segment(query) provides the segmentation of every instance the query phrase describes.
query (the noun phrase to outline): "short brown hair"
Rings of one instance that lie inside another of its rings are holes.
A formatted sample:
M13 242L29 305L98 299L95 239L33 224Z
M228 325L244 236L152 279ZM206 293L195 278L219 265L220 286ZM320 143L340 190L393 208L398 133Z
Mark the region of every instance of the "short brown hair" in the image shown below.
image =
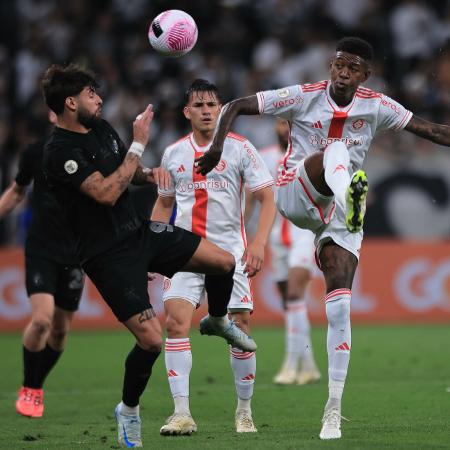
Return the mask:
M64 67L59 65L51 65L46 71L42 80L42 89L45 101L48 107L57 114L61 114L64 110L65 101L67 97L78 95L87 86L91 86L96 89L99 85L94 74L90 71L72 63Z

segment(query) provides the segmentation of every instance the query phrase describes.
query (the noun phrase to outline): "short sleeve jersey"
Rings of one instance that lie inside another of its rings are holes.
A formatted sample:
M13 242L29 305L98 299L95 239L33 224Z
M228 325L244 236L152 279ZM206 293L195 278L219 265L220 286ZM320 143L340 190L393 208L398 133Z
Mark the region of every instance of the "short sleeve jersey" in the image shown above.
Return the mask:
M205 176L194 172L194 160L202 155L211 145L199 147L191 133L165 150L162 161L162 166L170 173L173 183L173 188L169 190L159 190L159 195L175 197L177 205L176 225L206 238L234 255L237 262L237 270L242 272L243 268L240 261L246 246L246 238L244 224L245 190L244 184L252 191L256 191L274 184L274 181L254 146L246 138L230 132L224 142L222 158L217 166Z
M312 84L295 85L276 90L258 92L257 96L260 114L268 114L277 116L287 119L290 125L290 136L289 145L283 160L283 169L287 171L294 168L298 162L318 150L322 150L332 143L338 141L345 143L349 149L351 162L353 171L360 169L376 132L383 129L399 130L403 129L412 117L412 113L395 101L384 95L363 87L359 87L351 103L345 107L339 107L332 99L330 93L330 81L325 80Z
M29 256L36 256L43 257L62 264L72 265L79 263L75 251L74 238L71 234L64 216L63 211L48 184L43 171L43 156L45 141L40 141L25 148L19 158L19 169L14 181L20 186L28 186L34 181L33 191L31 199L32 213L32 219L27 235L25 253Z
M104 205L99 203L81 191L80 186L85 179L97 171L106 177L112 174L122 163L127 153L127 149L115 131L107 122L102 120L97 124L86 134L74 132L57 127L49 139L45 148L44 163L44 168L50 184L64 210L66 216L77 239L77 246L82 262L111 248L138 230L142 224L142 219L138 216L131 199L128 189L124 191L113 206Z
M278 212L277 212L270 236L270 243L273 245L281 245L285 247L291 247L291 227L295 226L285 218ZM266 166L274 179L276 178L283 160L283 155L282 151L278 145L271 145L273 146L266 147L260 150L260 154Z

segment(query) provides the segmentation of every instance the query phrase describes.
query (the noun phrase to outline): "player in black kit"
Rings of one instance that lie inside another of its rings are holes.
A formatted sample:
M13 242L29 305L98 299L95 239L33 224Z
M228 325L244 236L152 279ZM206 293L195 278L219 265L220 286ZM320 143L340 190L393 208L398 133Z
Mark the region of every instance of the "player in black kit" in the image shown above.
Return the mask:
M31 304L31 319L23 333L23 355L24 373L23 384L19 391L16 408L19 414L30 417L42 417L44 408L43 399L43 382L63 352L72 317L78 308L84 282L84 275L75 255L74 240L71 236L59 205L48 187L42 169L44 140L27 147L20 156L19 169L15 180L0 198L0 218L16 207L26 195L27 186L34 180L32 200L32 220L27 236L25 247L26 288ZM50 111L49 116L51 123L56 123L56 115Z
M256 343L227 318L227 306L232 290L235 261L232 255L204 239L183 229L158 222L142 221L134 210L127 187L132 182L138 184L154 182L167 187L170 175L162 169L144 169L139 162L149 138L149 126L153 118L152 104L136 117L133 126L134 143L127 149L113 128L101 118L102 100L96 92L97 82L92 74L73 65L65 67L53 66L48 69L43 79L43 90L47 105L57 114L57 125L45 148L45 171L75 235L82 266L116 316L136 337L137 343L126 358L122 401L116 408L119 444L130 447L142 445L140 432L139 399L147 384L153 365L160 353L162 342L162 331L149 300L147 285L147 272L158 272L170 278L178 271L206 273L205 285L209 300L208 333L221 336L237 347L247 351L255 351Z

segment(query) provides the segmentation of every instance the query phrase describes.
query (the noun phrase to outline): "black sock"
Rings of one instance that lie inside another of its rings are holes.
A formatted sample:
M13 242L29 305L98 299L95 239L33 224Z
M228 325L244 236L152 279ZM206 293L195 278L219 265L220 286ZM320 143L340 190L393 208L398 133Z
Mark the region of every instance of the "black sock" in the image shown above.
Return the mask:
M48 374L54 366L60 357L63 351L57 351L53 349L47 344L42 352L42 356L41 369L39 375L38 381L40 384L42 386Z
M227 308L233 288L234 282L233 278L234 274L234 268L226 274L220 275L205 275L205 289L208 295L208 311L211 316L219 317L227 315Z
M133 408L139 404L139 398L145 389L152 372L152 368L160 353L161 352L152 352L144 350L137 345L136 344L128 355L125 364L125 372L123 386L123 393L122 400L125 405Z
M40 373L42 369L43 354L43 350L35 352L29 350L23 345L23 367L24 371L23 386L35 389L39 389L42 387L42 383L40 383Z

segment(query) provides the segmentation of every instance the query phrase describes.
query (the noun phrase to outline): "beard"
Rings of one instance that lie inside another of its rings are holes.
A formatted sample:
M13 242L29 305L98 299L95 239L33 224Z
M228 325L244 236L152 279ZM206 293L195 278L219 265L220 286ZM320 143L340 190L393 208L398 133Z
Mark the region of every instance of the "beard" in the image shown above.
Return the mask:
M100 122L101 118L95 114L89 112L85 109L81 107L79 107L78 112L78 117L77 115L78 122L86 128L88 129L92 129L96 124Z

